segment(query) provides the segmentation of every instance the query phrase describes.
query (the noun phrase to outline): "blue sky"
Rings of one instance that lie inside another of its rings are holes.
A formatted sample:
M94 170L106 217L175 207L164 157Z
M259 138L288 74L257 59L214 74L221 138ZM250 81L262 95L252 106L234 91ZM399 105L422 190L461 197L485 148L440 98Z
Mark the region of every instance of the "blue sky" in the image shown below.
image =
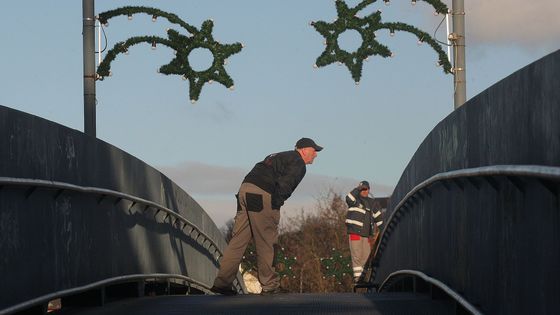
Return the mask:
M229 58L226 70L236 83L233 92L218 83L204 86L198 102L190 104L187 83L178 76L157 74L156 70L174 57L172 51L164 46L153 50L147 45L135 45L127 56L119 55L113 63L112 77L97 83L97 136L154 166L174 180L195 198L220 225L235 214L233 195L246 172L267 154L291 149L299 137L311 137L326 148L308 169L308 174L286 206L286 213L309 207L330 188L343 194L363 178L373 183L375 195L390 195L408 161L429 131L453 110L453 78L436 65L437 55L428 45L418 45L413 35L398 33L392 37L387 33L379 32L376 38L394 52L394 58L371 57L364 65L360 85L355 85L346 67L335 65L314 69L315 60L324 50L324 38L308 24L314 20L333 21L336 17L334 1L316 0L296 1L226 0L104 1L95 3L97 13L127 5L147 6L174 13L198 29L204 20L214 19L214 39L224 43L242 42L246 48ZM82 1L70 0L44 1L20 0L0 3L0 104L45 118L78 130L83 131ZM520 0L465 0L467 56L467 99L471 98L514 71L560 48L560 20L556 16L560 9L559 0L524 1ZM421 0L413 7L409 1L392 1L388 7L380 0L364 11L381 9L383 22L405 22L432 34L443 17L433 15L433 8ZM111 19L106 31L109 46L136 35L157 35L165 38L168 27L183 31L160 18L154 23L147 15L135 15L131 21L124 17ZM342 47L352 52L359 44L356 33L346 32L339 39ZM207 51L196 51L190 60L202 70L213 60ZM439 40L445 40L445 25L436 34ZM348 0L347 4L354 5L360 1Z

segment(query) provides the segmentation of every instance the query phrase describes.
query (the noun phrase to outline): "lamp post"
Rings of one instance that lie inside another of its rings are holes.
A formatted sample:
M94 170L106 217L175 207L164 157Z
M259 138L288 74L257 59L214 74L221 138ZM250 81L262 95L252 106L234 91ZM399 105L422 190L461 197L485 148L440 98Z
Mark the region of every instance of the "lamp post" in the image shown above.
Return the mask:
M91 136L96 137L96 128L95 87L96 74L95 67L95 28L94 5L94 0L82 0L83 14L83 66L84 74L83 78L84 90L84 133Z
M464 7L464 0L452 0L453 33L449 36L451 41L453 42L453 48L454 56L453 60L454 64L453 66L454 80L454 108L456 109L461 106L466 102L466 78L465 55L465 23L464 18L465 14Z

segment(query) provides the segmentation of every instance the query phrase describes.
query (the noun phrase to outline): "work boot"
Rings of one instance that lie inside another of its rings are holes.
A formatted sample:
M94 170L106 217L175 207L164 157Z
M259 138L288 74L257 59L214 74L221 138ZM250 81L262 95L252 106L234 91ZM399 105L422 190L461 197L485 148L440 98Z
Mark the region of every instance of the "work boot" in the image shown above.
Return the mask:
M263 289L260 294L263 295L268 295L281 294L288 293L288 290L285 289L279 286L273 289L267 290Z
M229 296L237 295L237 292L230 288L222 288L214 286L209 290L212 292L218 294Z

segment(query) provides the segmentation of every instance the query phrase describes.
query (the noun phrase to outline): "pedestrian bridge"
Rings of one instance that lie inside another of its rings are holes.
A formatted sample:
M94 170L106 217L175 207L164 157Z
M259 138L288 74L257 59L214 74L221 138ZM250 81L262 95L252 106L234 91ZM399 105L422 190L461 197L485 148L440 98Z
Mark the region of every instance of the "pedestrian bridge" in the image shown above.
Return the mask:
M256 295L247 294L240 275L234 285L240 295L232 297L216 296L209 293L225 243L220 231L197 202L170 180L152 167L111 145L82 133L34 116L0 106L0 272L0 314L45 314L48 301L61 300L60 314L297 314L545 314L560 313L560 93L560 50L516 72L470 100L439 123L426 137L406 167L391 197L380 242L368 263L369 286L355 289L357 293Z

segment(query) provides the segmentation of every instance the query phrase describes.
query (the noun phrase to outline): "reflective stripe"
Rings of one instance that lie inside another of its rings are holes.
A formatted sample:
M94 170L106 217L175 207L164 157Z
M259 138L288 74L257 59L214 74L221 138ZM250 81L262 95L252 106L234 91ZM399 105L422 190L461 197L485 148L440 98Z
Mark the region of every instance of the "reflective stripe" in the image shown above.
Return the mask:
M350 192L347 196L348 198L354 202L357 200L355 198Z
M358 277L361 276L361 272L354 272L354 277Z
M380 221L375 224L378 226L379 226L383 224L383 221Z
M353 271L363 271L363 267L355 267L354 266Z
M359 221L348 219L346 219L345 222L351 224L357 225L363 227L363 223Z
M378 212L373 213L373 217L376 218L381 215L381 211L376 211Z
M347 210L350 211L354 211L359 212L365 214L366 212L366 210L356 207L351 207Z

